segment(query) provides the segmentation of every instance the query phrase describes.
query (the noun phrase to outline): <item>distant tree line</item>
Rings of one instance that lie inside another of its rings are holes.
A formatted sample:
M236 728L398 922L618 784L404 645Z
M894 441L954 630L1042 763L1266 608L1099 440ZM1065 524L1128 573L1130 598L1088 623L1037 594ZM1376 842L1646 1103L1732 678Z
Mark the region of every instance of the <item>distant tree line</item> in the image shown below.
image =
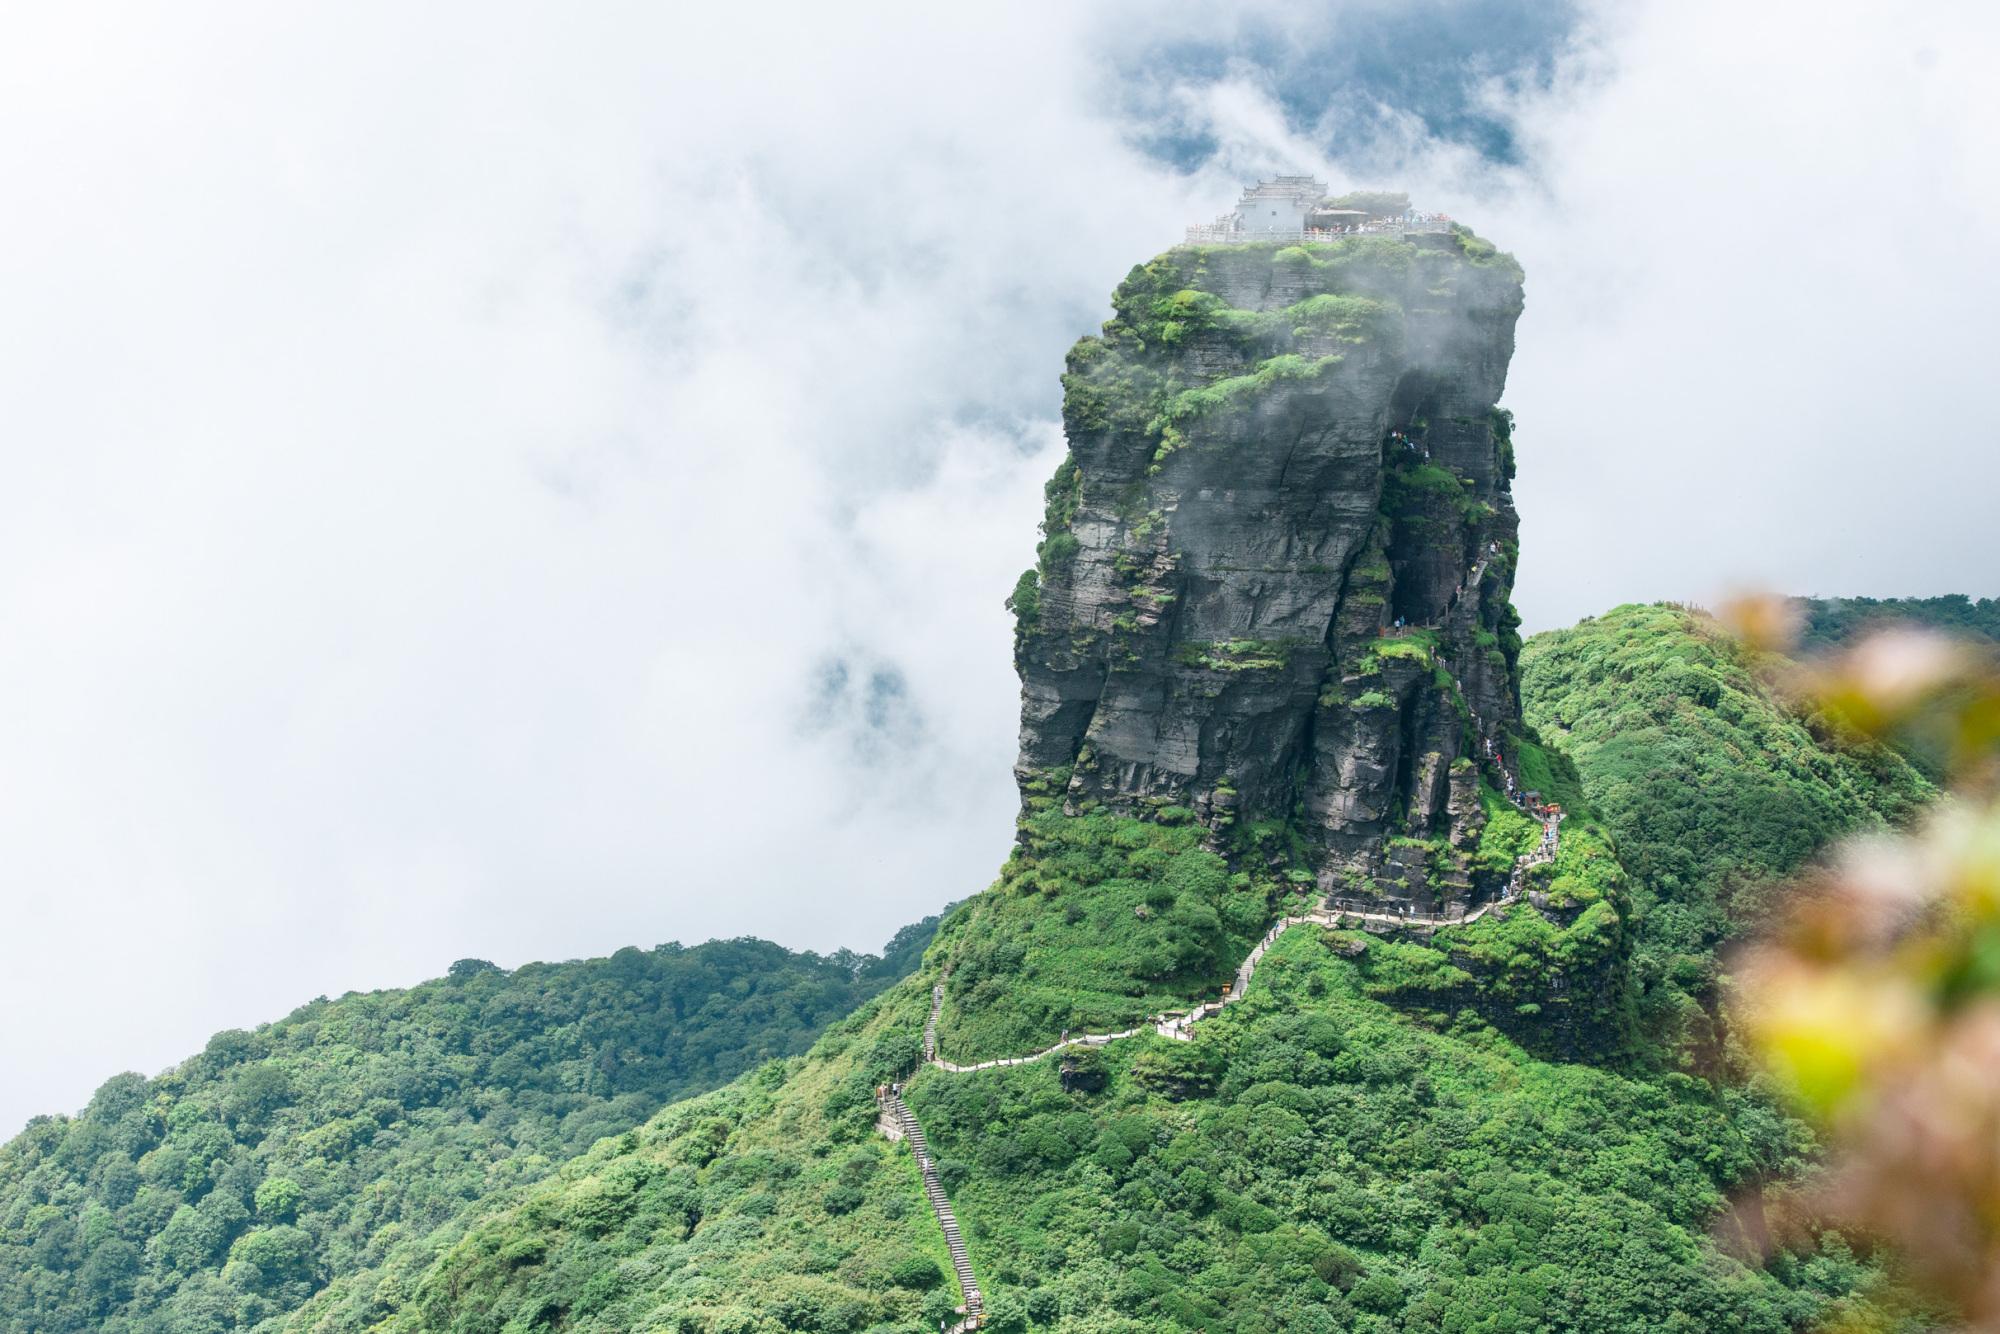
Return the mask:
M1838 648L1868 633L1900 625L1913 625L2000 643L2000 598L1973 598L1960 593L1928 598L1803 598L1796 601L1805 616L1800 645L1805 652Z
M196 1334L252 1327L296 1309L332 1278L381 1271L383 1280L352 1285L364 1298L336 1320L369 1324L369 1295L428 1264L469 1202L537 1181L601 1137L630 1130L668 1102L717 1086L766 1061L803 1052L823 1029L914 968L937 925L934 917L900 931L880 955L799 953L753 938L621 950L607 959L529 965L510 973L482 960L461 960L441 979L412 988L316 1000L275 1024L216 1034L203 1052L154 1079L123 1073L106 1082L79 1117L40 1117L0 1150L0 1332L22 1334L92 1331Z

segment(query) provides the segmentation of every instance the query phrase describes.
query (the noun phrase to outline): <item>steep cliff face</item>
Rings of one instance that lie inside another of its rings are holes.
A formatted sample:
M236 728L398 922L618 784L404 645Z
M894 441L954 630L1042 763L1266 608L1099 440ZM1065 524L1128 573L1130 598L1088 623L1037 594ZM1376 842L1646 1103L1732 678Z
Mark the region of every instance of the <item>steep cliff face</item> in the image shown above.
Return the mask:
M1227 844L1281 824L1302 834L1321 887L1340 898L1392 899L1426 911L1460 906L1498 892L1471 869L1482 823L1481 768L1497 781L1505 734L1519 723L1515 621L1508 599L1517 547L1507 417L1497 409L1522 301L1521 272L1512 260L1464 232L1401 240L1369 236L1331 245L1179 248L1133 271L1114 295L1115 317L1069 354L1064 417L1070 452L1053 481L1037 569L1025 574L1013 597L1024 708L1017 775L1025 792L1134 813L1184 808Z

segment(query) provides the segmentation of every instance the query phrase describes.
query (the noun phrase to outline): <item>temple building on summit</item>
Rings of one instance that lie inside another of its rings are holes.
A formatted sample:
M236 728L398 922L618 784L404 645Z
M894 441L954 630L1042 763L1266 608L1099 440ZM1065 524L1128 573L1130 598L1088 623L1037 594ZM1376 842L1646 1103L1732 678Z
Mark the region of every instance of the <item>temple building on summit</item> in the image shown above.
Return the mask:
M1352 192L1335 198L1326 183L1306 175L1282 175L1248 186L1233 211L1217 217L1213 223L1188 226L1186 244L1201 245L1286 241L1320 241L1358 234L1403 234L1415 232L1447 232L1451 221L1444 214L1416 212L1404 192Z

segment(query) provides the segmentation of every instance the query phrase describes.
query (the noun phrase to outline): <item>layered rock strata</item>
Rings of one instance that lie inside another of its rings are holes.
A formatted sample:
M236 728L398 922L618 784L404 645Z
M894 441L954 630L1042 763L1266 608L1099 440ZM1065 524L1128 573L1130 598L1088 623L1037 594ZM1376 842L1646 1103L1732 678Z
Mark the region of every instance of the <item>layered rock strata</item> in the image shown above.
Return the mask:
M1063 410L1070 453L1052 481L1038 562L1012 596L1023 708L1018 776L1025 795L1060 791L1067 803L1201 820L1221 843L1247 848L1277 828L1301 835L1320 885L1338 899L1390 900L1423 911L1451 910L1499 892L1474 874L1470 855L1484 821L1479 785L1519 721L1516 619L1508 602L1517 550L1508 417L1497 410L1523 299L1519 268L1465 231L1407 240L1366 237L1329 245L1182 247L1134 270L1114 295L1115 318L1069 353Z

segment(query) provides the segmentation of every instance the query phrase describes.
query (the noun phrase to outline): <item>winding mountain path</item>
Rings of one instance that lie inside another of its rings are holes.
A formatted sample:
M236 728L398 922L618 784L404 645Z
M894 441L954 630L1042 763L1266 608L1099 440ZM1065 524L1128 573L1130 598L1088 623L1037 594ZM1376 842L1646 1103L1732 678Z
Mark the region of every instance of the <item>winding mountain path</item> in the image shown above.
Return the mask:
M960 1074L1030 1064L1072 1048L1100 1047L1151 1030L1168 1039L1191 1042L1193 1027L1246 995L1257 967L1279 937L1295 926L1313 924L1332 927L1373 922L1392 926L1437 928L1469 923L1522 898L1530 868L1553 861L1559 851L1562 811L1529 811L1511 775L1502 768L1510 802L1539 820L1543 835L1534 849L1517 858L1503 896L1462 913L1445 915L1377 912L1327 906L1277 920L1241 963L1225 995L1185 1011L1168 1011L1122 1031L1074 1036L1032 1053L967 1064L952 1063L939 1055L937 1033L945 992L944 975L933 985L930 1007L923 1030L922 1063L949 1073ZM900 1084L878 1089L878 1100L899 1126L915 1154L928 1200L945 1240L964 1298L964 1318L945 1334L965 1334L983 1327L983 1301L956 1218L944 1191L918 1121L900 1096Z
M1294 926L1314 924L1332 928L1369 923L1435 929L1475 922L1492 911L1519 901L1528 868L1554 859L1561 816L1550 816L1544 823L1544 836L1535 850L1518 858L1505 895L1457 915L1377 912L1327 906L1278 920L1244 959L1224 996L1186 1011L1166 1011L1130 1028L1113 1032L1078 1035L1026 1054L966 1064L952 1062L937 1054L936 1032L945 992L942 980L932 988L932 1005L925 1024L924 1063L950 1073L958 1074L1030 1064L1072 1048L1098 1047L1152 1030L1165 1037L1191 1041L1191 1027L1245 996L1260 962L1279 937Z

